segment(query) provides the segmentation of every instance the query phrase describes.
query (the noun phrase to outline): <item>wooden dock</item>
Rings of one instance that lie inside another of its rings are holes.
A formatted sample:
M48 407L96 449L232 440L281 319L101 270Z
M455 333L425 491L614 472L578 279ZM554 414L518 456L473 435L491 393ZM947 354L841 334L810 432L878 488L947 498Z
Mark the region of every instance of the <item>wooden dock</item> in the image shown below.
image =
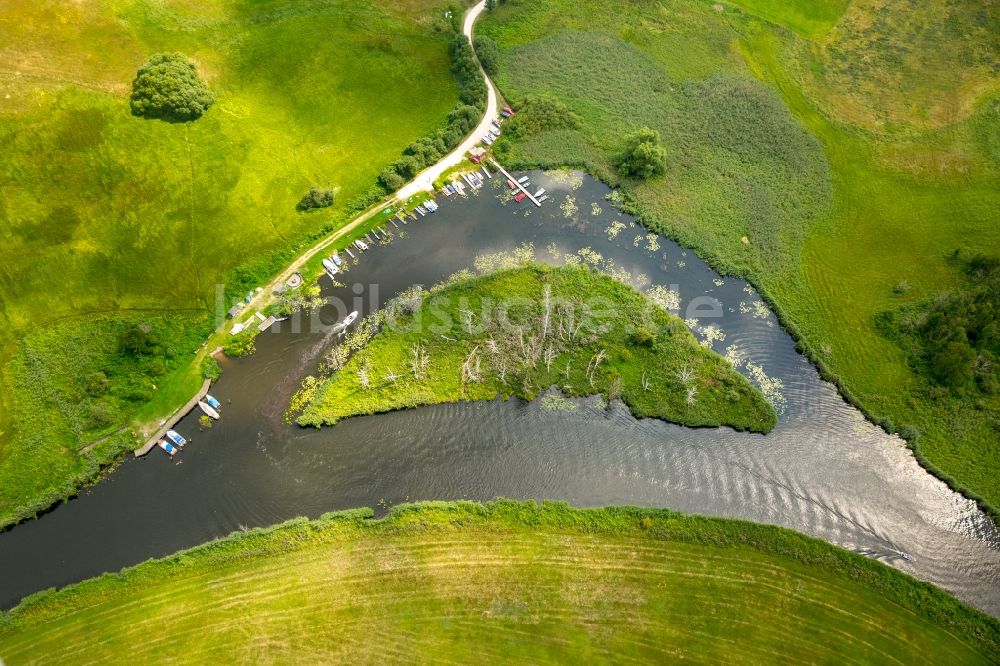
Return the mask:
M542 204L527 190L525 186L518 182L516 178L511 175L495 160L491 159L491 161L495 168L509 180L515 183L516 187L522 191L526 195L528 199L538 207L541 207Z
M211 385L211 380L205 379L201 388L195 396L186 404L178 410L174 412L153 436L140 448L134 451L135 457L140 457L145 455L156 446L157 441L164 437L167 430L172 429L176 424L196 407L198 402L203 399L208 392Z

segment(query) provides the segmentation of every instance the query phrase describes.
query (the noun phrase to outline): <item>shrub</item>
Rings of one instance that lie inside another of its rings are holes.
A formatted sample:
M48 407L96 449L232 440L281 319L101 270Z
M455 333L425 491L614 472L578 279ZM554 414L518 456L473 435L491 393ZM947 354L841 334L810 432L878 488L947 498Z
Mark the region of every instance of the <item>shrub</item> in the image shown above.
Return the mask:
M86 393L93 397L99 397L107 393L110 388L110 381L106 374L102 371L98 371L87 376L84 386Z
M334 192L330 189L319 189L313 186L300 200L296 206L296 210L301 211L299 212L326 207L332 206L334 199Z
M214 103L214 96L197 74L194 64L178 53L159 53L152 55L139 70L133 84L131 108L134 115L149 118L183 121L196 120Z
M656 337L646 326L638 326L632 334L631 339L634 344L641 346L652 348L656 341Z
M142 323L140 324L132 324L125 329L119 337L118 346L121 353L135 356L147 353L157 346L157 337L148 324Z
M625 149L616 162L616 167L621 175L637 178L647 179L653 176L662 174L665 170L666 152L662 146L660 135L657 131L644 127L628 138Z
M406 179L397 173L394 167L388 167L382 171L379 177L379 180L384 187L391 192L399 189L406 183Z
M214 357L209 355L202 359L200 366L201 373L203 378L213 381L218 380L221 375L221 369L218 363Z
M581 120L563 103L546 95L533 95L524 98L517 103L518 113L506 122L505 134L515 139L522 138L548 130L569 129L579 129Z
M489 36L480 36L475 38L474 43L474 49L483 68L491 77L495 77L499 72L499 67L500 57L499 50L495 42Z

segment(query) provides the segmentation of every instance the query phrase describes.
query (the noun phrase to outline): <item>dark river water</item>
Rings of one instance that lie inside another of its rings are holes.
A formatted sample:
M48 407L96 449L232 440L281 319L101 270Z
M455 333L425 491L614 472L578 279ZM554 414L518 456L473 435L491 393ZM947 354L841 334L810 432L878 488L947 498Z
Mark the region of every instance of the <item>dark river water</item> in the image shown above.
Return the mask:
M327 324L356 308L365 315L390 296L416 283L431 286L485 255L532 243L536 258L551 262L582 254L604 270L627 271L636 286L662 285L680 294L680 313L716 351L741 358L739 370L766 388L780 411L778 426L766 437L727 429L689 429L653 420L636 421L620 403L605 409L595 400L574 401L575 411L545 409L539 400L446 405L347 420L319 431L285 424L282 414L299 383L336 339L328 327L286 322L258 338L254 357L223 361L224 373L211 392L224 403L223 418L210 431L198 432L196 411L175 428L193 440L173 462L156 449L143 459L129 459L106 480L43 517L0 534L0 606L9 607L24 595L174 552L245 527L267 525L300 515L313 517L330 510L431 499L553 498L581 506L629 503L746 519L790 527L876 558L943 587L994 615L1000 614L1000 537L990 521L969 502L921 469L901 440L870 424L817 374L746 282L718 276L692 253L661 237L649 236L605 200L609 188L587 177L532 175L551 195L542 208L503 200L497 179L469 199L439 198L440 211L396 230L393 242L370 249L348 273L348 286L333 288L324 277L325 294L343 300L345 307L326 306L318 315Z

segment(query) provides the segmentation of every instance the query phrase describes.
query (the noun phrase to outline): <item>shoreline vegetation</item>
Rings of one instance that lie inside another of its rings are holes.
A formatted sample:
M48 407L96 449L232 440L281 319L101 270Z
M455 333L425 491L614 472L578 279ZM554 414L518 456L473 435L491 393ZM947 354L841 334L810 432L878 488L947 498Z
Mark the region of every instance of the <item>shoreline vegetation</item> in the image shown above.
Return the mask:
M381 8L359 0L340 7L284 14L223 5L192 30L174 30L191 8L170 7L171 19L137 3L124 9L130 20L112 27L100 8L83 5L66 9L75 24L100 26L127 47L108 51L110 65L97 71L82 60L70 80L101 80L83 89L44 77L19 79L0 106L14 134L0 134L15 163L51 144L72 148L59 154L71 163L91 159L87 167L69 165L75 175L110 169L115 177L74 183L74 192L109 191L98 200L116 202L113 212L72 202L41 219L60 196L38 196L48 183L31 165L0 176L11 184L0 198L0 216L11 223L15 241L45 240L44 253L12 251L3 271L14 271L0 303L0 406L0 530L31 518L70 498L143 441L141 435L188 398L218 368L204 367L208 353L224 342L218 330L205 341L215 314L209 285L223 284L228 305L269 281L304 252L352 230L384 205L386 189L377 182L378 170L410 149L405 142L428 135L449 142L467 126L468 104L478 94L454 74L467 71L468 54L455 48L455 22L441 18L445 4L430 0L401 9ZM141 63L135 54L182 49L212 89L217 101L196 123L166 123L130 115L126 86ZM205 331L154 353L161 361L136 363L117 375L105 368L120 365L115 341L96 328L136 323L162 333L161 322L179 318L185 330ZM55 327L74 353L85 353L107 380L84 380L52 369L64 355L46 352ZM26 51L63 61L88 45L77 40L37 42L27 33L14 31L9 37ZM317 211L299 212L295 205L316 181L333 183L334 205ZM377 96L386 90L421 100L420 111L386 104ZM173 171L157 166L162 160L177 161L181 155L192 182L174 183ZM147 159L125 163L118 154L125 143L144 145ZM131 177L144 183L136 208L121 184ZM356 112L367 103L391 112L373 128L368 114ZM336 99L349 93L353 106L312 104L317 94ZM390 50L376 36L389 28L403 40ZM244 167L272 176L280 185L241 175ZM246 48L231 51L232 30L242 31ZM330 78L327 66L345 59L356 65L336 68L340 76ZM205 236L192 231L195 217L214 230ZM42 256L28 270L16 256ZM274 155L296 152L275 171ZM283 140L296 133L311 137L305 144ZM242 141L243 128L254 130L257 141ZM43 353L26 352L23 342L31 340ZM86 276L82 286L64 278L68 274ZM12 386L34 386L28 399ZM261 72L247 88L245 72ZM222 201L199 211L195 202ZM309 48L310 58L287 58ZM182 250L171 251L178 239L187 239ZM153 247L159 260L142 260ZM37 106L22 102L37 92ZM302 69L307 60L322 66ZM372 91L358 98L353 89ZM9 332L33 331L18 338ZM336 149L342 140L351 150ZM229 223L213 222L221 214Z
M536 4L512 0L498 5L477 28L477 35L491 38L501 54L495 83L508 98L542 108L532 119L521 113L514 119L523 130L503 136L495 147L498 157L514 169L581 168L620 190L624 209L650 230L664 234L692 249L718 272L750 280L821 375L875 424L902 437L924 469L979 505L996 523L1000 518L1000 396L990 378L990 354L963 352L975 377L959 386L942 386L883 323L895 312L911 312L941 301L943 290L967 299L967 262L1000 256L1000 238L992 227L1000 197L998 162L990 158L999 128L997 86L956 86L986 77L991 56L982 48L989 29L971 3L959 2L925 16L914 6L874 20L867 4L832 3L807 28L796 2L777 10L772 3L750 0L724 5L675 4L658 15L653 11L616 12L601 0ZM645 180L622 177L614 168L625 136L642 125L660 133L667 153L665 175ZM922 45L896 57L900 34L920 33ZM907 108L884 98L887 90L906 90L915 103ZM936 100L962 98L961 110L943 114ZM973 53L973 61L957 65L948 54ZM919 117L920 100L927 100L931 116ZM588 57L600 43L603 59ZM941 58L915 60L932 51Z
M81 658L196 661L299 660L307 653L317 660L364 661L405 653L407 660L475 653L488 660L516 656L536 663L557 660L627 657L650 660L711 655L723 661L756 655L763 660L876 662L989 663L1000 659L1000 623L937 588L873 560L784 528L638 507L575 509L563 503L499 500L485 504L462 501L398 505L378 520L370 508L330 513L315 520L295 519L276 526L250 529L188 550L56 590L37 592L0 617L0 652L13 663L43 659L71 663Z
M553 387L567 397L601 396L608 402L620 398L637 418L653 417L687 426L725 426L761 433L769 432L776 423L776 412L760 392L725 359L700 342L668 308L679 298L666 288L654 286L645 294L584 264L552 267L540 263L474 276L470 270L431 290L411 289L367 321L327 354L325 365L333 375L325 379L307 378L292 407L307 403L297 421L302 426L333 425L343 418L447 402L518 398L532 400ZM551 393L543 398L557 408L560 397Z

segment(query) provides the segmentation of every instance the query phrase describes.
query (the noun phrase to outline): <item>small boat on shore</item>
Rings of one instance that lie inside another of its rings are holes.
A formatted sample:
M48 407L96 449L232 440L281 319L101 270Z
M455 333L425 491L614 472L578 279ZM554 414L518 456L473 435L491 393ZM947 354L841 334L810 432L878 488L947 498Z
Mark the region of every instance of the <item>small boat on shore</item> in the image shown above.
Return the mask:
M438 210L439 206L436 202L432 200L428 200L424 205L429 212L434 212Z
M418 205L415 209L421 216L421 217L426 216L426 212L422 206Z
M221 410L221 404L219 401L209 394L206 394L205 401L216 410Z
M321 261L324 267L330 277L333 278L339 271L338 267L329 259L325 258Z
M198 402L199 408L208 416L215 420L220 420L220 413L206 402L203 400Z
M356 248L362 251L368 251L368 245L360 239L353 241Z
M358 315L358 311L352 311L341 323L346 327L353 323L357 319Z
M334 252L330 257L330 258L338 268L342 265L342 260L337 252Z
M157 442L158 446L168 454L168 456L173 457L179 450L178 448L162 439Z
M186 445L187 441L186 439L173 430L169 430L165 433L167 438L171 442L178 447L182 448Z

